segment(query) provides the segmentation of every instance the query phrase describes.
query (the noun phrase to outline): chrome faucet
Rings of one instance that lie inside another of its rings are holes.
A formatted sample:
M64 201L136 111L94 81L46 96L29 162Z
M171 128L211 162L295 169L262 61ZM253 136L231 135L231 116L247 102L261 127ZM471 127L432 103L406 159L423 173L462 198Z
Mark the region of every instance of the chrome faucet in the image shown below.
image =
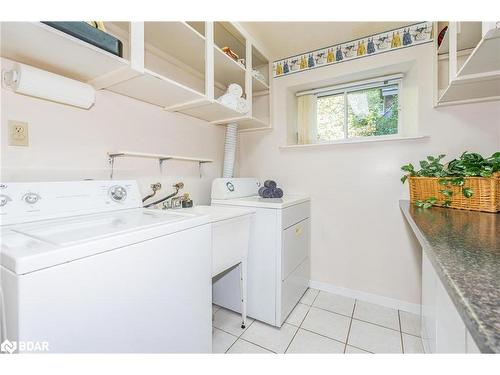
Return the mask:
M173 209L177 209L182 208L182 203L183 197L181 196L177 196L172 198L171 199L171 208Z
M157 191L161 189L161 184L160 182L156 182L158 183L151 184L150 188L151 186L152 193L143 198L142 201L143 203L147 200L155 196L157 192Z

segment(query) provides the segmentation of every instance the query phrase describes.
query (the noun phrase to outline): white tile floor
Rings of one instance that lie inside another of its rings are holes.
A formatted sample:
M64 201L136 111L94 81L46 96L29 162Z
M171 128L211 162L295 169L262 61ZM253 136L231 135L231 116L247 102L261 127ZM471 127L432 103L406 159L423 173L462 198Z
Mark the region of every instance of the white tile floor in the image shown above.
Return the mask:
M417 315L312 289L308 289L283 326L279 329L249 318L246 329L241 329L241 318L239 314L214 305L213 336L213 353L365 353L424 353L420 336L420 321Z

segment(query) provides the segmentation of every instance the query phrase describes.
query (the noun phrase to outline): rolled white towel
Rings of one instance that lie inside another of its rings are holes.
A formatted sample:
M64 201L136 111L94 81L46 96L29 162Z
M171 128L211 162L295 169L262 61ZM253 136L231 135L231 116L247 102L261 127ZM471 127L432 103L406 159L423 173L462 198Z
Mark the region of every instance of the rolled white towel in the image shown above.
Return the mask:
M235 110L237 110L239 98L233 95L227 94L224 95L218 98L218 101L222 104L226 106Z
M227 94L233 95L239 98L242 96L243 92L243 90L241 86L235 83L233 83L228 86L226 93Z
M231 108L235 110L238 108L238 99L236 96L228 95L222 95L218 100L219 102L227 107Z
M217 99L220 103L230 108L238 111L242 113L247 113L249 110L249 105L245 98L241 98L243 91L240 85L233 83L228 86L225 94L224 94Z

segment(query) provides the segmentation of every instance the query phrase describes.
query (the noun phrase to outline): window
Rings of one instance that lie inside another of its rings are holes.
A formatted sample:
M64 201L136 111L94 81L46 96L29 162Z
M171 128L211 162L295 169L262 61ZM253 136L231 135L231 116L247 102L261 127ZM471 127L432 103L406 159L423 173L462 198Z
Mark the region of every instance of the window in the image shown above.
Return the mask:
M400 100L402 75L395 75L351 84L313 90L296 94L300 97L304 95L316 104L310 107L315 114L309 117L309 121L301 123L300 118L307 118L300 113L301 109L299 105L299 113L298 130L298 143L321 143L363 137L398 135L400 129L399 124L401 115ZM301 127L306 126L310 131L310 135L307 140L301 139Z

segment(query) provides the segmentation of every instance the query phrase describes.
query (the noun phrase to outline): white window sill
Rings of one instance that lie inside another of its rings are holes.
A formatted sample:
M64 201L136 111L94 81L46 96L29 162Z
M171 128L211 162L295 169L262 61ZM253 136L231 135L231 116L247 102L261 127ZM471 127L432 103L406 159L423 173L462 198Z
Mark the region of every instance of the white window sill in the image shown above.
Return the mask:
M329 142L309 144L300 144L286 145L280 146L280 149L295 149L293 148L301 149L305 148L328 147L342 145L353 144L366 143L379 142L396 141L419 140L429 138L429 135L417 135L415 136L379 136L362 138L348 139Z

